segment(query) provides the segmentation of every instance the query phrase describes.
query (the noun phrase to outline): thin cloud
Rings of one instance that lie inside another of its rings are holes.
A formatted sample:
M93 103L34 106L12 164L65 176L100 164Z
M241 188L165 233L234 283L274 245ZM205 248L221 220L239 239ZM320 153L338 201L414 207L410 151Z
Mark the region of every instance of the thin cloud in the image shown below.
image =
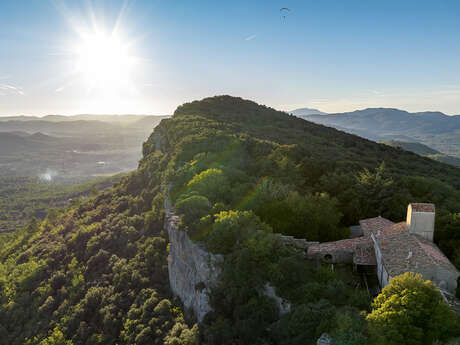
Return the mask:
M453 89L449 90L444 90L436 91L433 93L440 95L456 95L460 94L460 89Z
M0 94L6 96L4 95L8 95L15 94L24 95L24 92L21 87L17 87L12 85L6 84L0 84Z
M310 100L310 103L315 104L323 104L328 103L331 101L328 99L322 98L320 99L314 99Z
M370 91L375 95L378 96L382 97L385 96L385 93L381 91L375 90Z
M251 35L245 38L246 41L250 41L257 37L257 36L258 35L255 34Z

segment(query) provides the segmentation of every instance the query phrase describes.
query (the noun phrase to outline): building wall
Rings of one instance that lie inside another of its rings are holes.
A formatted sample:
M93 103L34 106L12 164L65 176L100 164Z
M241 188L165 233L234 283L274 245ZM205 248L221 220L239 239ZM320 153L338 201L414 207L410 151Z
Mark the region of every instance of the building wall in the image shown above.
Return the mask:
M352 249L348 250L340 249L325 249L318 252L316 251L309 250L307 254L307 259L314 260L320 262L338 264L353 264L353 258L354 252Z
M406 222L408 226L409 232L412 233L418 234L430 241L434 241L433 240L435 221L435 212L413 212L411 206L409 205L408 209Z
M387 272L386 268L382 265L383 269L382 268L382 273L380 281L381 282L381 286L384 287L388 285L391 278Z
M459 276L459 274L446 269L442 267L438 267L436 271L435 273L434 271L434 277L433 281L438 287L451 293L455 294L457 286L457 280Z
M377 274L381 289L382 288L384 288L389 283L390 277L384 265L381 252L375 237L374 234L371 234L371 237L374 243L374 248L377 264Z
M457 280L459 276L459 273L452 272L452 271L439 266L431 268L419 268L411 270L411 272L421 274L424 280L429 280L433 282L436 286L442 290L455 294L457 286ZM380 265L378 260L378 276L381 288L385 287L393 277L389 276L383 264Z

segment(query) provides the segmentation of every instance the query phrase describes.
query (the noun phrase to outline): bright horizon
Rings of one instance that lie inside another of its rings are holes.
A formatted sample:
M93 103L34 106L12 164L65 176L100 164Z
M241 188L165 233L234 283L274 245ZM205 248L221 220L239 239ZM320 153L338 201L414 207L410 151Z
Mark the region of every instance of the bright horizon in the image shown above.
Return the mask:
M112 0L84 1L13 0L0 2L0 116L31 116L89 114L171 114L181 103L216 95L228 94L245 98L285 111L305 107L314 108L330 113L343 112L372 107L391 107L413 112L438 110L451 115L460 114L460 44L460 24L457 19L460 12L460 3L453 1L432 2L424 1L351 2L277 1L234 1L227 3L212 1L128 1ZM290 8L289 12L279 12L282 7Z

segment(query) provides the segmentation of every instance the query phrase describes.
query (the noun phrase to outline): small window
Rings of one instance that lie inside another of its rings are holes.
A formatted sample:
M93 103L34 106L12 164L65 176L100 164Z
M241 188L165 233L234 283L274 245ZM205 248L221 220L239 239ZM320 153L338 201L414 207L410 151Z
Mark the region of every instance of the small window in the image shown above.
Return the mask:
M324 260L327 261L332 261L332 257L333 258L331 254L325 254L324 256Z

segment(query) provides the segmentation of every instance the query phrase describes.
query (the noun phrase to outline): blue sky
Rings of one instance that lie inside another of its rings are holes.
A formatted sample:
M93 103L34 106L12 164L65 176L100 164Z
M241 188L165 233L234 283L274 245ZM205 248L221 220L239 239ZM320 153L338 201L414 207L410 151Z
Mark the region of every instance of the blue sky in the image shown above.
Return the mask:
M283 110L301 107L314 107L330 113L369 107L395 107L413 111L436 110L460 115L460 1L307 1L242 1L154 0L120 1L0 0L0 115L34 114L117 113L139 113L160 114L171 113L180 103L218 94L229 94L243 97ZM77 57L74 48L81 43L81 31L92 32L95 26L110 35L117 22L120 40L129 47L129 55L135 63L123 77L130 81L118 80L116 91L109 93L111 80L91 88L88 80L75 70ZM283 6L292 9L285 19L279 13Z

